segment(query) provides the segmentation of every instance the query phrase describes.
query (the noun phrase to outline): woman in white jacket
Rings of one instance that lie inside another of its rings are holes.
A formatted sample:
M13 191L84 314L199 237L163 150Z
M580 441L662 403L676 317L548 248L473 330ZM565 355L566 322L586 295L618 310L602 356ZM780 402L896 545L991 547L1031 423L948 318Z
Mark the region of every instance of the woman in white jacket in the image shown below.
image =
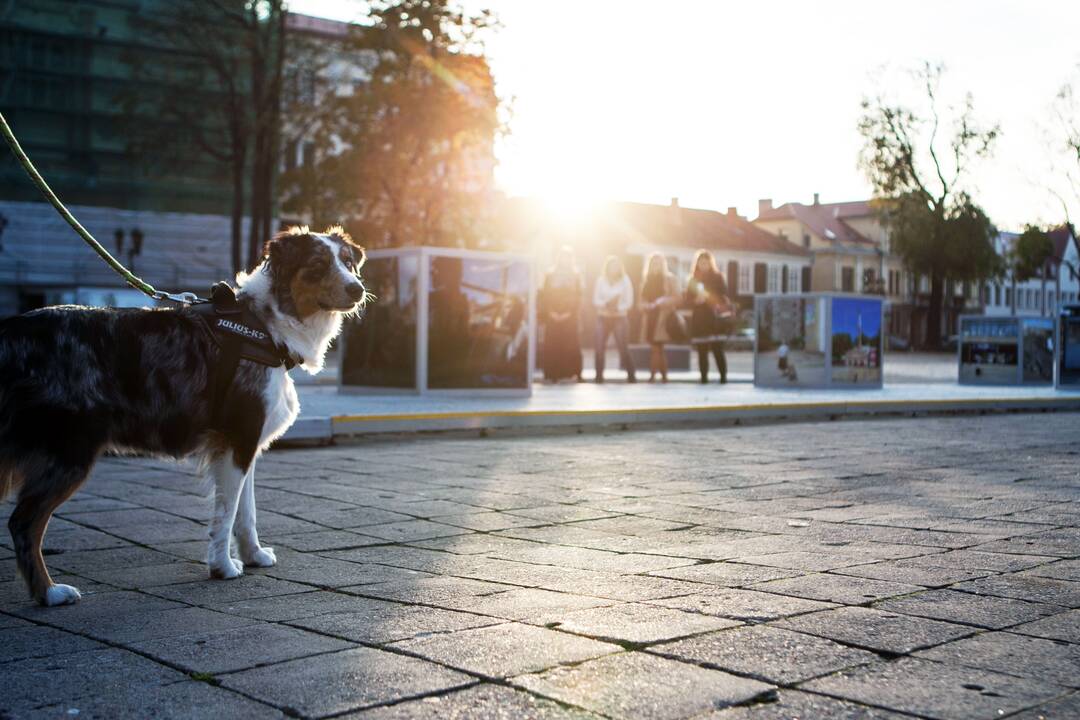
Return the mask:
M596 382L603 384L607 338L613 334L623 365L627 371L628 382L636 382L635 371L628 347L628 313L633 304L633 287L620 259L615 256L609 256L605 262L603 272L596 282L593 295L593 303L597 313L597 325L595 343Z

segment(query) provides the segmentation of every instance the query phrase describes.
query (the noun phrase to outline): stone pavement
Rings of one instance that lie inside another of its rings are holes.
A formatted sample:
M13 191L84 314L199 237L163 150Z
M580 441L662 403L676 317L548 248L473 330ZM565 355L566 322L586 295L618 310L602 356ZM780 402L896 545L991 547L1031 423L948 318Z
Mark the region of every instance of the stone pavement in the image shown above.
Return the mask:
M1080 415L1062 413L481 439L433 437L268 453L257 469L260 530L280 562L232 581L207 581L203 565L207 507L189 470L154 461L110 457L52 523L46 544L55 578L82 588L82 603L52 610L31 606L19 581L0 582L0 718L268 718L284 716L370 718L903 718L1075 718L1080 712ZM7 535L0 541L0 570L6 580L15 573Z

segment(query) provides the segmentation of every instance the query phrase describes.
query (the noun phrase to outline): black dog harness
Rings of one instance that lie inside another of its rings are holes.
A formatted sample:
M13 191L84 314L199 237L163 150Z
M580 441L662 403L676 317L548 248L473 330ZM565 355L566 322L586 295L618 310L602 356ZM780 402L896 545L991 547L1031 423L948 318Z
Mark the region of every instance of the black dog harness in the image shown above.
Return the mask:
M213 418L220 419L225 397L233 382L240 360L246 360L270 367L284 367L288 371L303 361L285 347L275 342L264 324L247 305L239 302L232 287L222 281L213 286L210 300L194 304L190 308L202 321L219 350L218 362L214 370L212 383L213 397Z

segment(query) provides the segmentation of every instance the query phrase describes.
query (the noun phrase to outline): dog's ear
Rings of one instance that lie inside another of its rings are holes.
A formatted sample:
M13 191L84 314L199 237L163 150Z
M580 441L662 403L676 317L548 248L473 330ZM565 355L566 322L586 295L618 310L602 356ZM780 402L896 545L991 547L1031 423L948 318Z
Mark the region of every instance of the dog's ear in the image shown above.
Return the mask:
M338 242L351 248L355 258L355 267L358 271L366 261L366 254L365 250L361 245L354 241L350 234L345 231L341 225L336 225L326 229L325 235L335 238Z

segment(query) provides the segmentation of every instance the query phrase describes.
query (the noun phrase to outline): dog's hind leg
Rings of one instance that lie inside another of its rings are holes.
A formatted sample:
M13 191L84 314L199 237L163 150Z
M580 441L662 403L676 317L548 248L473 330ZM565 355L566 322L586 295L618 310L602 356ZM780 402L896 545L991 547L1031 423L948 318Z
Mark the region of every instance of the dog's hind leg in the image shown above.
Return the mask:
M244 483L240 498L236 522L236 536L240 557L245 565L256 567L270 567L276 564L276 557L272 548L261 547L256 528L256 514L254 490L254 462L252 464L244 478Z
M240 576L243 572L243 563L231 557L230 547L240 496L244 487L245 471L236 465L232 452L225 452L212 461L211 468L214 484L214 505L207 559L210 577L220 579L230 579Z
M8 525L13 540L17 567L27 583L32 596L40 605L51 606L75 603L81 596L78 590L71 586L53 583L45 564L42 552L43 539L52 513L80 487L89 473L90 466L60 465L56 463L41 462L36 465L28 462L22 469L23 481L17 504L9 519Z

